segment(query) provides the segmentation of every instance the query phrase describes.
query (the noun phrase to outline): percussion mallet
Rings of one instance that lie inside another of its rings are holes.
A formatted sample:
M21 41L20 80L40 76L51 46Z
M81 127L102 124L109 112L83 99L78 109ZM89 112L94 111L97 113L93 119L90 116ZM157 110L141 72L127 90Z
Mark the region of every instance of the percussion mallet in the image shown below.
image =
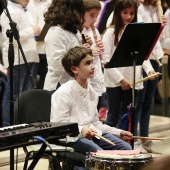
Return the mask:
M132 136L133 139L140 139L153 140L166 140L168 138L162 138L148 137L136 136Z
M100 138L110 144L114 146L116 146L114 145L116 144L111 141L96 133L95 132L95 136L99 137Z

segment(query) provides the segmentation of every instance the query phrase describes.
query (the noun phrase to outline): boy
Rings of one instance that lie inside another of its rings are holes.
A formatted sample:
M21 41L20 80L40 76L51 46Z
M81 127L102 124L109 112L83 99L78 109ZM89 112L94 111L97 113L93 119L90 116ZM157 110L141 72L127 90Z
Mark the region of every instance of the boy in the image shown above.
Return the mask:
M104 98L102 98L102 94L106 91L104 80L104 77L101 66L102 57L102 53L104 50L104 46L101 40L101 37L99 32L95 27L94 25L96 21L101 9L101 5L99 1L100 0L90 0L92 1L87 0L83 0L83 4L85 13L84 15L83 32L84 34L90 36L92 39L93 43L91 47L93 56L95 57L93 61L93 63L95 67L95 73L94 77L90 79L91 84L92 86L98 94L99 98L98 106L99 114L99 118L105 120L106 118L106 110L105 108L107 107ZM101 110L103 111L101 115ZM103 106L101 105L104 104Z
M90 151L91 152L95 152L98 150L106 149L107 150L131 150L131 146L127 143L122 140L124 140L128 140L132 138L132 134L129 132L114 128L107 125L102 124L98 119L97 107L98 99L98 95L90 84L88 80L89 78L93 78L95 69L93 63L93 59L91 50L83 47L74 47L68 51L66 55L62 58L62 64L67 73L75 79L69 81L61 86L52 96L51 117L51 122L77 122L79 129L81 137L77 139L73 138L69 138L72 139L71 145L77 153L78 152L85 154ZM111 145L100 139L95 137L95 132L110 140L115 143L115 146ZM121 136L119 138L115 136Z

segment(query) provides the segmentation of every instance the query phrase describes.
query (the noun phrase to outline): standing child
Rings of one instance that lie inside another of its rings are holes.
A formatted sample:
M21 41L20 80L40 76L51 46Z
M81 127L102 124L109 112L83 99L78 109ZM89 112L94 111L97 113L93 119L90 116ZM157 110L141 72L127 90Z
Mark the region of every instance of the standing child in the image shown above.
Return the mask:
M51 111L51 122L78 122L79 131L81 136L77 139L78 138L70 138L71 142L71 147L73 147L75 151L85 154L88 152L95 152L102 149L111 150L131 150L131 146L123 140L131 139L132 135L130 132L125 131L111 127L107 125L102 124L98 119L97 105L98 101L98 96L97 94L91 85L88 80L89 78L93 78L95 73L95 68L93 64L93 59L91 50L83 47L76 47L69 50L67 54L63 57L62 62L63 66L69 75L75 79L69 81L61 86L59 89L54 92L52 96ZM95 132L110 140L115 143L115 146L111 145L101 139L95 138Z
M27 16L25 7L26 7L29 1L30 0L9 0L8 3L8 9L12 19L17 25L19 32L20 39L23 49L26 58L28 63L28 66L33 76L34 75L35 76L32 69L34 63L40 62L39 61L39 60L36 48L36 43L34 37L36 35L36 31L34 31L29 20L28 16ZM9 40L6 34L7 29L10 29L9 22L9 20L6 15L4 11L1 16L2 32L4 36L3 49L3 57L4 67L8 69L7 78L7 82L5 90L3 97L3 108L2 112L3 116L3 126L7 126L10 125L10 74L9 69L8 54ZM13 96L14 102L18 96L19 93L26 90L31 89L31 84L23 58L20 52L18 54L18 45L16 40L14 39L13 43L14 47L15 55L14 59L13 78Z
M104 50L103 44L101 40L101 37L98 31L95 27L94 25L96 21L98 16L101 9L101 5L99 1L97 0L90 0L92 1L87 0L83 0L84 10L85 11L84 20L83 27L84 25L83 32L84 34L90 36L92 39L93 43L91 46L92 51L94 58L93 63L95 67L95 76L92 78L90 80L92 86L98 94L99 98L98 108L99 108L102 94L105 92L104 76L103 74L101 64L102 66L102 53Z
M133 67L129 66L131 67L123 67L107 69L104 70L104 75L108 100L108 112L107 116L106 123L107 124L114 127L115 126L121 127L120 120L121 117L126 113L127 113L127 107L131 102L132 104L132 93L131 84L133 81ZM103 41L105 49L103 57L104 57L105 62L109 62L117 46L122 35L126 25L137 21L137 5L136 1L132 0L119 0L116 2L112 24L109 28L108 28L103 36ZM147 74L151 74L154 72L152 67L149 62L150 61L144 61L143 65L141 66L136 66L136 80L138 80L142 78L142 67L144 68ZM143 88L143 84L142 83L138 83L135 87L135 97L137 93L137 89L141 89Z
M41 30L42 31L45 24L44 19L44 14L47 10L52 0L30 0L27 7L27 13L32 24L33 28L38 30L38 33L36 37L35 35L35 39L37 40L39 35L41 34ZM38 73L39 77L40 78L36 79L37 81L37 88L39 89L43 89L45 79L47 72L47 61L45 47L45 42L43 41L36 41L37 52L38 52L40 62L35 64L34 63L33 69Z
M139 124L139 135L141 136L148 137L149 133L149 125L151 110L152 101L157 85L158 79L154 79L156 80L149 80L144 82L144 88L141 90L139 92L137 101L136 114L138 116ZM144 23L155 23L160 22L160 17L161 17L163 22L166 23L167 19L163 16L159 16L158 9L157 0L144 0L143 4L139 5L138 12L141 16ZM164 53L162 49L161 43L163 43L163 46L166 48L165 46L168 45L168 40L167 38L163 38L163 34L161 34L149 58L153 68L154 68L155 72L160 72L160 67L156 60L155 59L154 55L156 55L158 60L159 60L163 57ZM152 145L152 141L150 140L142 140L142 144L145 149L149 151L150 146ZM145 72L143 72L143 76L145 77L147 76ZM136 127L137 129L137 124Z
M53 0L52 3L45 14L45 22L50 25L50 28L45 38L46 47L46 51L48 67L48 71L46 76L44 85L44 89L52 91L56 90L57 86L62 84L66 82L71 78L65 71L61 63L61 60L65 53L71 48L77 46L82 46L82 38L80 33L82 30L82 24L84 16L84 13L83 4L82 0L67 1L59 0ZM90 47L87 42L84 46Z

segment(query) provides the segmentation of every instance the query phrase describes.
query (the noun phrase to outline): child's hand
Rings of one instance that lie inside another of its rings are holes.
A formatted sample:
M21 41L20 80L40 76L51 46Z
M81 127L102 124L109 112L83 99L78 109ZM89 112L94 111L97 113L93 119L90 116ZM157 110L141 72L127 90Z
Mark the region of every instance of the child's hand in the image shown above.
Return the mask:
M93 42L90 36L86 35L85 34L86 44L87 42L90 46L94 43Z
M156 73L155 72L154 70L153 70L149 72L148 75L149 76ZM150 80L154 80L159 76L153 76L155 77L151 77Z
M130 132L122 130L120 134L121 139L123 139L125 141L132 140L132 137L134 135Z
M97 45L102 52L104 52L104 45L102 41L100 40L98 40L96 45Z
M120 84L123 90L127 90L131 88L131 84L129 83L127 79L123 78L120 82Z
M86 44L83 44L83 47L90 49L90 45L88 43L84 43Z
M96 47L92 49L92 55L95 56L99 56L102 52L99 47Z
M161 18L161 22L165 25L167 25L167 17L164 15L162 15Z
M95 131L90 128L86 126L84 127L83 128L81 132L82 136L88 139L89 139L95 136Z
M34 31L34 35L37 36L39 36L40 32L41 34L41 29L39 27L33 26L32 27Z

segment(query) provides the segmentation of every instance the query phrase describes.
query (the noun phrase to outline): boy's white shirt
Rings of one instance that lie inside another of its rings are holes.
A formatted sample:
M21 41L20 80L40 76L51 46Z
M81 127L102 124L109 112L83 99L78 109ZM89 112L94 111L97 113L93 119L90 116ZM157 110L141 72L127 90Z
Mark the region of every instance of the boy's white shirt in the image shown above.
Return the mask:
M99 121L98 116L97 108L98 100L98 96L92 86L88 82L88 87L89 88L85 89L78 84L76 80L71 80L64 84L57 90L53 93L51 103L51 116L50 121L53 122L73 122L78 123L79 130L80 134L82 129L85 125L93 129L99 134L101 135L103 131L104 132L111 133L118 136L120 135L121 130L110 126L106 125ZM77 138L73 138L74 141Z

